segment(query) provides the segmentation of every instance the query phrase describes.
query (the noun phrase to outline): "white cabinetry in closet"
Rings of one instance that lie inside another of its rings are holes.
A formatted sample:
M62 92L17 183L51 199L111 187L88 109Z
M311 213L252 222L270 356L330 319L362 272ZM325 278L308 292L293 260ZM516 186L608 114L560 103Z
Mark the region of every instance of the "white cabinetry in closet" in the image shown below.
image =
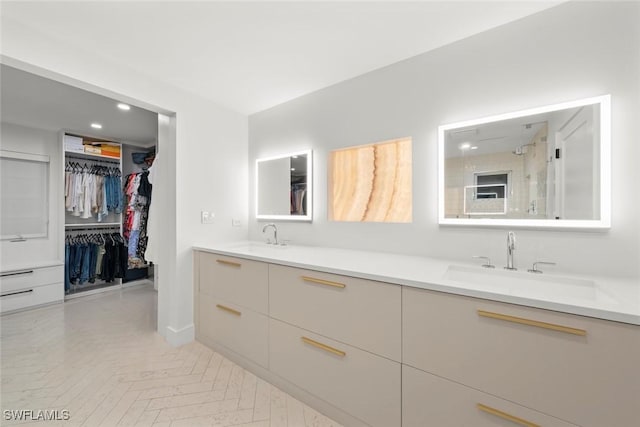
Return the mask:
M61 280L63 276L63 265L53 265L14 270L3 271L0 275L0 312L4 313L12 311L59 301L62 301L64 294Z
M62 302L64 297L63 282L62 224L60 202L62 182L60 173L62 161L58 143L58 133L4 122L0 128L2 144L1 163L2 176L0 180L3 188L0 194L2 239L0 245L0 312L4 313L55 302Z

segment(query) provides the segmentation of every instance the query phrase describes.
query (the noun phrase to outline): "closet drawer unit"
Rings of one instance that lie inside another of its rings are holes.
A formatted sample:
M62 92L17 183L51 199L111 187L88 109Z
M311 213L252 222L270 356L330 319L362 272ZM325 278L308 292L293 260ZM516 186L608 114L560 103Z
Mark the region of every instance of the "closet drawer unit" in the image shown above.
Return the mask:
M264 367L268 367L268 335L269 329L267 317L263 315L235 304L200 293L199 304L199 328L198 333L244 357Z
M290 382L372 426L388 427L401 426L401 375L399 363L389 360L270 318L270 370Z
M199 293L212 295L216 297L267 315L268 305L268 264L254 261L203 252L199 252Z
M626 427L637 423L640 388L640 327L631 325L544 310L441 293L403 288L403 362L415 367L585 427Z
M574 425L513 403L424 372L404 365L402 369L402 386L403 390L402 411L403 427L422 427L426 426L449 427L502 427L515 426L534 427L538 426L551 427L576 427Z
M32 268L9 271L3 271L0 275L0 293L3 294L31 288L39 286L62 282L64 279L64 269L61 264L60 266L56 266L37 268Z
M275 265L269 265L269 300L270 316L388 358L399 361L401 356L401 286L314 271Z
M5 313L10 311L22 309L50 303L54 302L63 301L64 297L64 288L63 283L52 283L54 284L36 286L7 292L3 291L0 297L0 312Z

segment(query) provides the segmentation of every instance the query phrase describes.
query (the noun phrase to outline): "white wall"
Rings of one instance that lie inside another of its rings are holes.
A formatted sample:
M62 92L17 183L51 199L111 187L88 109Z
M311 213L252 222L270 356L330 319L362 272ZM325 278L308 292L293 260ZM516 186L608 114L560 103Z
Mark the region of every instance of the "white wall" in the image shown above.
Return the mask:
M191 340L193 335L192 246L246 238L247 232L247 117L223 108L203 98L157 81L130 68L102 57L98 53L81 50L71 43L57 39L55 34L45 34L2 16L2 63L29 71L127 102L150 110L175 113L176 141L159 146L163 188L154 188L154 194L163 191L160 201L163 206L157 218L161 232L158 243L161 254L159 265L159 331L174 345ZM216 223L204 225L200 224L200 213L202 209L216 212ZM242 219L242 227L231 227L232 218Z
M437 129L439 125L604 94L612 94L613 185L612 228L607 232L548 231L518 230L517 265L525 269L535 260L555 261L559 271L639 277L640 251L640 193L637 188L640 178L640 135L637 124L640 107L640 4L636 2L622 3L571 2L300 98L251 116L249 120L249 165L256 158L309 148L314 148L315 171L314 222L310 224L280 223L280 234L294 243L359 248L413 254L420 254L468 262L473 254L488 255L500 266L505 262L505 229L439 227L437 223ZM414 222L410 224L331 223L326 220L326 173L329 150L405 136L413 137L413 162ZM249 230L250 238L263 240L260 224L252 219ZM248 201L254 201L252 187Z
M49 215L48 236L45 238L29 239L25 242L10 242L5 240L0 243L0 269L7 270L55 262L63 263L63 251L64 243L60 233L59 223L63 220L64 215L62 210L62 162L57 133L3 122L0 126L0 148L4 150L49 156Z

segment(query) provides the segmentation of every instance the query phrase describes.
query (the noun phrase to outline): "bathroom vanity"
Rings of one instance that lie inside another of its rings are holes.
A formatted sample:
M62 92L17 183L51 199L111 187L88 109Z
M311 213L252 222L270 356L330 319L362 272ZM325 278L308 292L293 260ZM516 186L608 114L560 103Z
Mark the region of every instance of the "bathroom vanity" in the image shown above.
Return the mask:
M626 427L637 423L637 407L640 394L640 296L631 282L601 279L593 280L497 270L493 273L479 267L450 264L427 258L329 248L293 246L286 247L249 242L213 248L194 249L194 292L196 339L340 422L350 426L500 426L504 425L541 426Z

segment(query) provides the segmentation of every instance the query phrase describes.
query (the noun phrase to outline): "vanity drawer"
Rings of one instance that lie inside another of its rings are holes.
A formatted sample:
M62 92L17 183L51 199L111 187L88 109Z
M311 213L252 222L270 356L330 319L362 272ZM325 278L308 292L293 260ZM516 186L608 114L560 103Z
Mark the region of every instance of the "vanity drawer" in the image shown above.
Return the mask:
M402 409L403 427L423 427L427 426L448 427L514 427L518 426L531 427L541 426L548 427L575 427L575 425L496 397L424 372L403 364L402 371L402 386L403 390Z
M627 427L637 423L640 388L640 328L636 326L544 310L442 293L403 288L403 362L415 367L585 427Z
M269 298L270 316L331 338L397 361L401 359L401 286L302 269L273 265L269 265Z
M3 291L0 297L0 312L2 313L55 302L62 302L64 298L64 286L62 282L45 285L36 286L10 291Z
M270 370L276 374L372 426L395 427L401 425L401 379L400 364L279 321L270 318Z
M0 275L0 294L4 294L26 289L30 289L34 287L56 283L61 283L64 279L64 270L62 265L56 266L37 268L31 268L12 271L3 271Z
M268 265L265 263L203 252L199 252L199 289L201 294L208 294L253 310L267 315L268 305Z
M268 367L268 335L269 329L268 320L266 316L232 303L200 293L199 302L199 318L198 333L206 337L244 357L264 367Z

